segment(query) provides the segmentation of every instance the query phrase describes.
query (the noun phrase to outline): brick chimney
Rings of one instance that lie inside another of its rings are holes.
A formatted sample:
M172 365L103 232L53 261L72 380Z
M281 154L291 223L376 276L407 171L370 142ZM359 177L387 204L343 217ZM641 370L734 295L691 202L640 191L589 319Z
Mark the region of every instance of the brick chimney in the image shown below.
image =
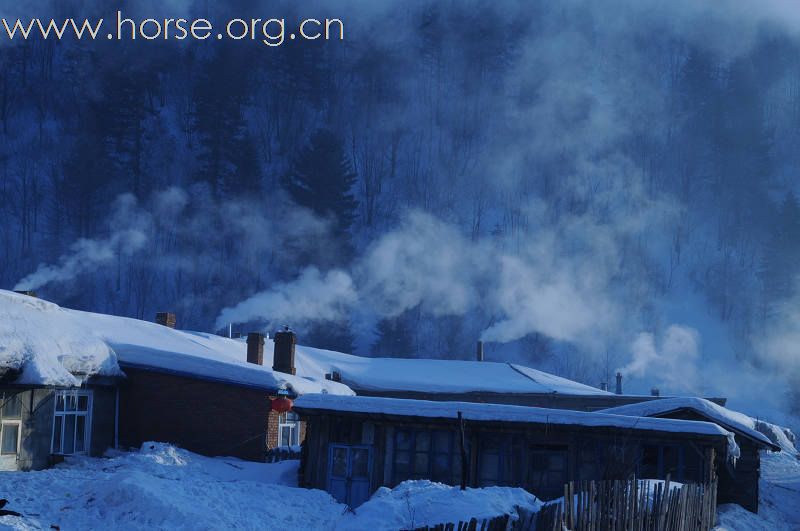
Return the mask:
M617 395L621 395L623 394L622 381L622 375L619 371L616 374L616 393Z
M292 330L286 325L283 330L277 332L274 337L274 347L273 370L279 372L296 375L295 360L295 356L296 336Z
M37 295L35 291L27 290L15 290L15 293L22 295L24 295L35 298L37 297Z
M263 365L264 351L265 337L262 333L252 332L247 334L247 362L259 365Z
M482 341L478 341L477 344L476 357L477 361L481 362L484 361L484 345Z
M657 388L651 388L651 396L658 397L660 396L660 390Z
M169 312L157 312L155 322L158 324L174 329L176 325L176 314Z
M608 383L606 382L601 382L600 385L600 389L603 391L608 391Z

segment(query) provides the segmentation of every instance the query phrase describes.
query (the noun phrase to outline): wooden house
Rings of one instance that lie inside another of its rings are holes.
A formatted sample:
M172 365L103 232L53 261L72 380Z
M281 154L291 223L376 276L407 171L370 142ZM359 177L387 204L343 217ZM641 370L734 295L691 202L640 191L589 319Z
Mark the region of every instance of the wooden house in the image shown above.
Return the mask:
M668 473L675 481L702 482L709 478L719 464L737 451L729 432L713 423L651 418L636 418L598 413L506 405L382 398L375 397L306 395L296 400L295 409L307 423L301 466L302 485L327 490L337 499L354 507L363 502L380 486L392 487L407 479L427 479L453 485L480 487L498 485L523 487L544 500L561 496L565 482L584 479L620 479L634 476L664 478ZM647 458L654 455L660 459L655 463Z
M735 503L754 513L758 512L759 501L760 451L781 451L780 447L768 438L765 434L758 431L759 424L750 417L701 398L689 397L669 398L652 402L628 405L604 410L604 413L641 417L660 418L712 422L733 433L741 454L733 461L719 467L719 482L718 499L719 503Z

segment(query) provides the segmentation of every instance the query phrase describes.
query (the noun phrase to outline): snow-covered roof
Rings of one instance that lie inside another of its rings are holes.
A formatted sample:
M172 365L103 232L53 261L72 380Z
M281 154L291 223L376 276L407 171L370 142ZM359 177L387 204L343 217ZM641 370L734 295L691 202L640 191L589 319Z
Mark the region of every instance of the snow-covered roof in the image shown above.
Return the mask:
M595 427L603 427L675 433L695 434L718 437L726 437L731 442L733 434L715 423L709 422L626 416L603 413L484 403L435 401L358 396L327 396L308 394L297 399L293 405L298 412L322 411L446 419L457 419L460 411L465 420L471 421L527 423Z
M779 449L768 437L756 430L756 420L742 413L724 407L702 398L694 397L674 397L620 406L602 410L602 413L618 415L626 415L634 417L649 417L663 415L680 410L686 409L691 410L707 418L711 421L725 428L746 436L760 443L775 449Z
M66 309L46 301L0 289L0 373L12 370L22 372L14 383L66 386L79 385L84 376L121 376L126 366L152 369L271 390L286 388L298 394L311 393L354 394L347 386L320 378L291 375L273 371L270 367L247 363L245 342L209 334L176 330L150 322L115 316Z
M341 381L357 391L404 391L432 393L490 392L508 394L549 394L554 393L574 395L608 395L612 394L596 388L520 365L507 363L413 358L368 358L315 348L298 346L296 350L296 366L298 374L320 378L334 371L340 373Z

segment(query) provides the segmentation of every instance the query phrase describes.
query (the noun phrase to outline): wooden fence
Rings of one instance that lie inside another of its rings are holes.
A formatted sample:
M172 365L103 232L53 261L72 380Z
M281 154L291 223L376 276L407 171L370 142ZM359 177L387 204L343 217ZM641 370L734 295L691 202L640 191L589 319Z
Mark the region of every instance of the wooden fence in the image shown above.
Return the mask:
M669 477L663 484L636 480L620 481L588 481L566 484L564 500L546 505L539 513L523 514L513 526L514 531L707 531L715 525L716 513L717 481L713 480L708 485L686 484L679 486L670 486Z
M709 531L715 524L716 512L717 480L713 480L708 485L686 484L678 487L667 480L661 484L637 480L571 482L564 487L565 499L545 505L539 512L531 513L520 510L518 520L511 521L509 515L483 520L474 519L457 522L414 528L414 531Z

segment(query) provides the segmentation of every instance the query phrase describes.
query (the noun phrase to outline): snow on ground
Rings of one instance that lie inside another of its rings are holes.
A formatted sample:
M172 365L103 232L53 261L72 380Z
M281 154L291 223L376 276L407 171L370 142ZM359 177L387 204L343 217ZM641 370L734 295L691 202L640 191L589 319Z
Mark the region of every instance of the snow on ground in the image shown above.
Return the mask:
M384 487L377 490L371 499L356 509L353 517L343 519L337 526L337 531L384 530L413 529L417 527L469 520L471 518L486 519L505 514L516 515L518 506L533 512L541 508L541 501L523 489L506 487L491 487L479 489L469 488L463 491L456 487L449 486L424 480L411 480L402 483L392 490Z
M354 511L337 502L325 491L296 488L297 460L270 464L243 461L233 458L207 458L163 443L145 443L140 451L127 453L117 452L107 458L72 458L51 469L35 472L0 472L0 498L9 499L6 509L23 513L22 517L0 516L0 529L48 529L54 524L64 531L77 529L174 530L275 530L288 529L340 531L398 529L412 523L419 525L455 521L472 517L486 518L514 512L515 505L534 510L539 502L524 490L498 487L464 490L426 481L408 481L393 490L381 489L371 499Z
M731 504L718 507L718 525L714 531L778 531L782 530L793 531L800 530L800 462L795 455L783 451L778 453L762 452L759 515L751 513L738 506Z

